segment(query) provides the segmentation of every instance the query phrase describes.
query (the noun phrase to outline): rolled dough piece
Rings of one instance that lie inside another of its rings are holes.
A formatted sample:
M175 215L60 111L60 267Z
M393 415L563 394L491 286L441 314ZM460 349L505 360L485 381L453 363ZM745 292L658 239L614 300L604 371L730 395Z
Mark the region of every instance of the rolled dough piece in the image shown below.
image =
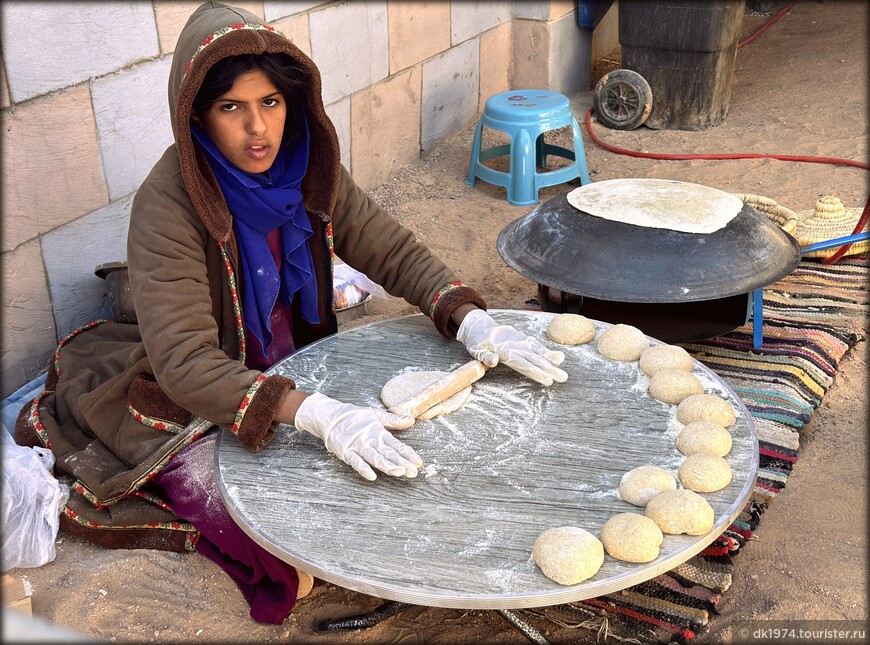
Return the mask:
M645 350L641 356L639 362L639 368L646 375L651 377L657 372L663 369L674 369L687 372L691 372L693 368L694 360L690 354L683 348L675 345L656 345Z
M689 233L708 234L726 226L743 209L744 203L735 195L707 186L672 180L644 178L626 178L597 181L577 188L568 193L567 200L574 207L590 215L612 221L638 226L665 229Z
M654 521L664 533L676 535L684 533L690 535L697 536L706 534L712 529L715 519L715 514L709 503L703 497L692 491L685 488L661 493L652 499L646 506L645 515Z
M734 423L736 416L731 404L718 396L706 393L689 396L679 403L676 416L678 421L687 425L696 421L707 420L726 428Z
M619 496L625 501L633 505L643 507L654 497L665 491L672 491L676 489L676 480L672 474L658 466L650 465L633 468L622 476L618 489Z
M620 513L609 518L601 529L601 540L606 551L610 556L619 560L635 563L646 563L658 558L660 546L663 541L663 533L656 523L648 517L634 513Z
M547 529L535 541L532 552L533 560L547 577L560 584L567 585L577 584L595 575L603 564L604 558L604 547L600 540L584 529L569 526Z
M644 351L649 348L649 341L640 329L626 324L616 324L600 334L597 345L598 352L603 356L618 361L637 361Z
M655 373L650 380L649 389L650 395L657 400L669 404L678 404L690 395L703 393L703 386L696 376L689 372L671 369L664 369Z
M384 384L380 393L381 401L388 408L405 401L415 394L448 374L450 372L438 371L420 371L403 373L392 378ZM458 410L467 402L472 390L472 386L468 386L456 394L419 415L417 419L426 420Z
M587 343L595 337L596 331L594 326L588 318L578 314L564 313L555 316L551 321L547 329L547 334L550 339L557 343L565 345L575 345Z
M684 488L701 493L707 493L719 490L727 486L732 481L732 470L726 460L721 457L713 455L698 453L687 457L679 467L678 474Z
M687 456L701 453L723 457L730 452L732 445L732 436L724 427L712 422L703 420L690 423L683 428L677 436L676 441L677 449L683 454Z

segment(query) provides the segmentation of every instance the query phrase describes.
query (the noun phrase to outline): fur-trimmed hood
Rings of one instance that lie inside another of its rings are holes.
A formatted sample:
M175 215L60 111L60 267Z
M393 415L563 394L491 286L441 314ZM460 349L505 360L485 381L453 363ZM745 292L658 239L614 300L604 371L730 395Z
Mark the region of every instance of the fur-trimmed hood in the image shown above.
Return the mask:
M208 71L216 62L229 56L244 54L283 53L292 57L308 74L310 80L305 107L311 138L308 171L302 185L305 206L308 210L323 213L328 219L332 215L340 173L340 151L334 127L326 114L322 101L320 73L314 62L280 32L250 12L211 1L203 4L191 15L180 35L173 58L168 90L171 119L185 185L196 210L210 234L219 242L226 242L231 236L232 218L206 159L193 141L190 130L190 120L193 102Z

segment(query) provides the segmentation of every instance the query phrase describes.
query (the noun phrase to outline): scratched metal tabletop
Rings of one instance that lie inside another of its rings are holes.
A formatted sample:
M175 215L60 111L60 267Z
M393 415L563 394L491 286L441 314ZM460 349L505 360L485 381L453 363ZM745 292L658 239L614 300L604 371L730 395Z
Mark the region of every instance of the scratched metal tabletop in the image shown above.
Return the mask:
M553 526L578 526L598 536L605 521L615 513L644 511L619 499L616 489L624 472L651 463L675 474L683 458L674 441L682 425L676 419L676 406L657 402L646 393L649 380L634 362L623 363L604 358L596 351L596 341L573 347L558 346L545 336L552 313L493 309L491 315L565 352L568 382L544 388L501 365L490 370L474 387L467 405L452 414L416 424L395 434L419 453L426 464L416 479L397 479L383 474L370 483L324 449L320 440L291 426L281 426L277 437L260 454L251 453L224 429L215 448L218 486L227 508L246 533L274 555L328 582L377 597L427 606L484 609L510 609L555 605L610 593L641 583L684 562L710 544L742 510L751 493L758 466L758 444L752 418L732 388L696 360L694 371L707 391L728 399L736 413L732 450L726 457L734 473L729 487L703 495L715 510L715 527L705 536L666 535L656 561L634 565L607 556L596 576L574 586L563 586L545 577L531 559L532 546L542 531ZM425 316L416 315L374 323L343 332L306 347L269 370L293 378L301 390L316 391L346 402L383 408L378 395L384 382L406 371L454 369L471 359L462 344L442 338ZM610 325L596 321L597 336Z

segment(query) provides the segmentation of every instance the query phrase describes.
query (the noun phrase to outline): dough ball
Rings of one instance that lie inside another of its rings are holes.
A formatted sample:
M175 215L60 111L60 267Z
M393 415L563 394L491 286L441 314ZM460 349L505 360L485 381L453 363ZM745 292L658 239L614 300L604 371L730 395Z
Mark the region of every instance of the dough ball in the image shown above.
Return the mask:
M718 396L711 394L704 393L691 395L679 403L677 410L677 420L687 425L693 422L703 420L710 421L726 428L735 422L736 416L731 404Z
M616 324L601 333L597 346L598 350L601 355L614 360L628 362L638 360L643 352L649 348L649 342L643 332L637 328L626 324Z
M594 326L588 318L578 314L564 313L557 315L553 318L548 326L546 333L550 339L557 343L565 345L574 345L587 343L595 337L596 331Z
M392 378L382 387L380 395L382 403L388 408L407 400L434 382L447 375L449 372L437 371L404 372ZM441 415L453 412L462 407L471 395L472 386L468 386L459 392L424 412L416 418L426 420Z
M714 512L707 500L691 490L681 489L660 493L648 503L644 514L654 521L664 533L676 535L684 533L690 535L697 536L704 535L712 529L715 518Z
M719 490L727 486L732 481L732 471L730 465L721 457L713 455L698 453L687 457L679 467L678 474L684 488L701 493L707 493Z
M533 560L547 577L563 585L574 585L595 575L604 562L604 549L602 543L594 535L583 529L576 527L559 527L546 530L535 541L532 553Z
M674 345L656 345L644 350L639 360L639 369L646 375L651 377L657 372L664 369L680 370L686 372L691 372L694 364L693 358L684 348Z
M672 369L664 369L655 373L650 380L649 389L650 395L657 400L669 404L678 404L690 395L703 393L703 386L695 375L689 372Z
M703 420L690 423L683 428L677 436L676 441L677 449L683 454L688 456L700 453L723 457L730 452L732 445L732 436L724 427L712 422Z
M606 551L610 556L619 560L635 563L645 563L656 559L659 554L659 548L663 541L663 533L656 523L648 517L634 513L621 513L611 517L603 526L601 532L601 540Z
M633 469L622 476L618 489L619 495L623 500L633 505L643 507L654 497L665 491L672 491L676 489L676 481L673 475L660 467L651 465L645 465Z

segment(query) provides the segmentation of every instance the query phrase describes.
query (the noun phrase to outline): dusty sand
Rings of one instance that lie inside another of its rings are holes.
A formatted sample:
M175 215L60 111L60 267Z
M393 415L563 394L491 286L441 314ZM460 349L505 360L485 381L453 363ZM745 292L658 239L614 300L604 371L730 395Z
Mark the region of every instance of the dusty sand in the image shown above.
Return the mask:
M201 555L144 551L107 551L61 533L55 561L38 569L12 571L30 580L34 615L98 640L155 642L428 643L528 643L496 612L413 607L371 629L317 634L312 630L315 620L355 615L376 608L382 601L319 581L282 626L260 625L248 618L248 607L228 577ZM863 341L846 356L834 385L802 435L801 453L787 486L763 518L754 540L737 555L733 584L700 642L732 642L732 626L749 619L867 619L867 492L866 488L867 346ZM729 111L723 124L704 132L638 130L621 132L593 125L600 137L619 146L657 152L758 152L868 159L868 4L805 0L757 40L739 51ZM473 188L465 184L471 129L449 140L373 194L496 308L520 308L536 294L535 284L506 267L495 250L495 238L503 226L531 209L507 205L503 190L480 182ZM586 137L586 154L592 180L632 177L669 178L703 184L728 191L765 195L796 211L812 209L818 196L834 193L849 207L862 207L868 191L868 171L830 165L762 160L706 161L654 161L616 155L600 148ZM553 643L595 642L595 633L534 620ZM373 301L370 313L350 326L416 312L406 304L392 299ZM746 15L742 38L752 35L768 18ZM576 113L581 118L591 104L590 91L575 97ZM542 190L542 201L572 188L565 185Z

